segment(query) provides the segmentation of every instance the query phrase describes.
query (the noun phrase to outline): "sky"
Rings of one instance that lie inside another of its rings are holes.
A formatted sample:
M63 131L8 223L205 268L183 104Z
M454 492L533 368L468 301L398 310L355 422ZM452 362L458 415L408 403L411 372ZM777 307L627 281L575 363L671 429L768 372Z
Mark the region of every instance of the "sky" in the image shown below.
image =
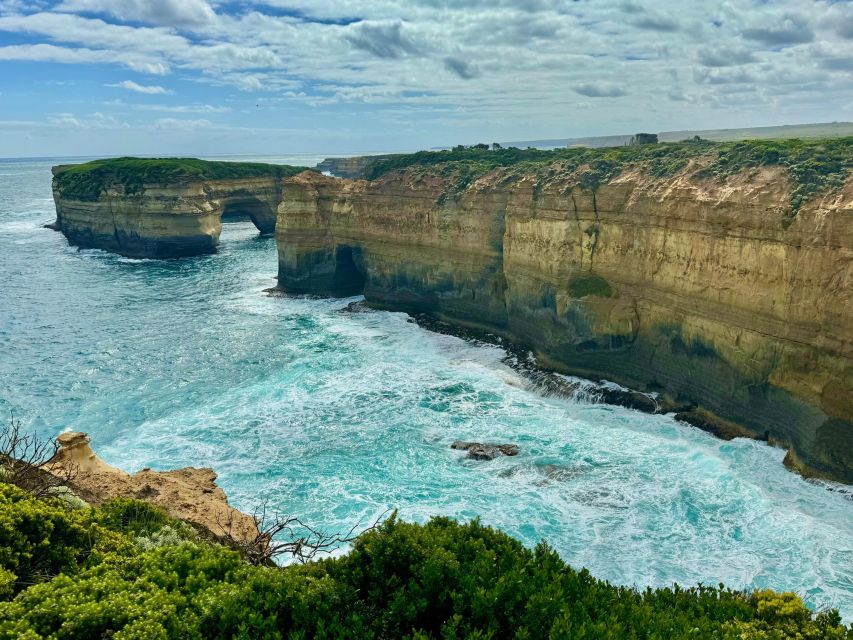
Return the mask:
M853 0L0 0L0 156L346 153L407 150L484 142L853 120Z

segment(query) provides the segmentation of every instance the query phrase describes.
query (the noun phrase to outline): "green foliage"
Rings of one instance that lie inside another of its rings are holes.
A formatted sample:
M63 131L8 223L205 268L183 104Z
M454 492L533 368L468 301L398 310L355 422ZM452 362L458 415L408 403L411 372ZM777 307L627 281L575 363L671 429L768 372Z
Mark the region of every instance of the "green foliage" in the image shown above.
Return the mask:
M32 518L110 529L112 550L96 562L81 561L79 551L87 547L77 532L49 533L53 546L69 549L55 563L60 575L20 591L12 601L0 602L0 640L22 638L139 640L143 639L310 638L615 638L802 638L853 639L853 629L844 629L836 612L810 613L795 595L765 591L746 594L721 587L672 588L642 591L611 585L568 566L544 543L532 551L503 533L474 522L463 524L437 517L425 525L402 523L393 518L358 539L349 555L316 563L282 568L250 566L235 552L207 542L179 540L177 523L135 501L119 501L100 509L69 510L52 499L39 501L16 489L2 488L4 513L29 511ZM6 560L23 547L39 543L43 536L24 534L25 543L4 536L2 547L4 567L19 566ZM133 545L130 532L142 532L148 540L169 540L168 544Z
M60 500L70 507L80 509L90 506L66 486L52 487L47 493L48 496L54 497Z
M96 512L97 521L104 526L112 530L135 536L147 535L157 531L174 522L163 510L148 503L125 498L116 498L101 506Z
M746 621L733 621L726 624L726 631L743 640L780 640L843 639L853 636L853 631L845 632L840 623L840 618L836 611L823 611L814 616L793 593L778 593L768 590L759 590L752 594L749 600L756 612L752 620Z
M615 294L606 279L591 273L575 276L569 283L568 288L571 298L582 298L588 296L611 297Z
M696 138L677 143L665 143L604 148L567 148L550 150L509 148L486 149L484 144L472 147L456 146L452 150L422 151L412 154L390 156L371 165L368 177L372 180L392 171L436 168L443 175L465 175L465 187L478 178L498 169L504 170L508 181L527 175L561 180L593 191L629 167L644 168L652 177L661 178L672 176L686 168L691 160L699 159L704 167L697 171L697 177L715 177L721 180L745 170L767 166L781 166L787 170L794 186L791 201L792 216L809 199L840 186L853 169L853 138L768 140L716 143ZM459 194L459 184L452 191Z
M766 140L732 143L723 145L714 161L705 171L705 175L713 175L720 179L749 168L779 165L787 169L795 185L791 200L791 213L796 214L802 204L818 194L840 186L853 168L853 138L838 138L823 140Z
M148 551L167 546L175 546L181 544L186 541L186 536L180 531L167 525L160 529L149 534L136 536L134 541L138 548L144 551Z
M0 598L5 598L35 583L49 579L63 571L74 572L88 561L98 558L105 549L113 549L121 545L114 534L92 521L90 509L71 509L61 498L35 499L28 493L12 485L0 484Z
M199 638L199 613L209 591L217 588L224 582L234 582L245 568L236 553L216 547L186 543L176 547L165 547L153 552L124 557L120 561L105 563L86 569L75 575L61 575L50 582L34 586L19 595L13 602L0 605L0 638L15 638L27 633L35 633L32 638L51 637L80 639L110 637L117 639Z
M97 160L77 165L66 165L55 168L55 183L62 197L87 201L96 201L104 189L114 186L122 186L127 194L140 194L145 184L182 182L187 180L268 177L283 178L308 170L304 167L248 162L210 161L191 158L143 158L123 157L121 158Z

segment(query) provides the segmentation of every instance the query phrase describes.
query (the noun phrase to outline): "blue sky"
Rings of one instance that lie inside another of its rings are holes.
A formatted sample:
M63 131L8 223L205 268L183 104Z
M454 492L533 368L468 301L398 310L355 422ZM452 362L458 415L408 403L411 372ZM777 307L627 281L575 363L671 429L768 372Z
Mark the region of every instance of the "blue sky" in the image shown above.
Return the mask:
M339 153L413 149L467 143L656 131L853 120L853 1L811 0L409 0L0 0L0 156L148 154L234 154Z

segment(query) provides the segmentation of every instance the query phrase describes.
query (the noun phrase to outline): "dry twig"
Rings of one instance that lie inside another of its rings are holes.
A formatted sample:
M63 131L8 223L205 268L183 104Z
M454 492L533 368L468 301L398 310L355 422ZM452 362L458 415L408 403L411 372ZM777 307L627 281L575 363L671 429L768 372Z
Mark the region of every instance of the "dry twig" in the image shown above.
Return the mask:
M269 513L266 500L251 514L258 534L248 538L241 537L235 533L233 512L223 521L219 522L223 541L229 546L238 550L248 562L254 565L274 566L279 556L290 556L303 563L310 561L319 554L333 550L340 545L352 542L365 533L374 529L379 525L388 511L383 512L371 525L359 530L362 521L358 522L345 533L328 533L310 526L295 516L284 516Z
M77 475L78 470L76 465L55 463L55 457L59 447L57 440L40 438L36 433L23 433L21 421L11 414L9 423L0 429L0 479L23 489L38 497L43 497L55 492L56 488L68 486Z

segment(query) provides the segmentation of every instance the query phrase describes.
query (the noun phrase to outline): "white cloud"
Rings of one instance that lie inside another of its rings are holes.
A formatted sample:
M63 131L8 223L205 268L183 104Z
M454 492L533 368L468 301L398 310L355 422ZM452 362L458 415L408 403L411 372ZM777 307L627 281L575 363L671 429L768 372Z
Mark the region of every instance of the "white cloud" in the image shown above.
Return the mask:
M162 130L187 131L191 131L201 129L208 129L214 126L210 120L204 119L187 119L165 118L156 119L154 123L155 128Z
M0 60L14 60L61 63L66 64L120 64L137 71L145 70L150 73L166 74L169 69L168 65L136 54L106 49L71 48L45 44L36 44L32 45L18 45L0 46Z
M57 11L76 13L90 13L105 14L126 22L131 21L166 26L185 28L201 26L215 19L215 12L205 0L65 0L56 7Z
M118 83L108 84L106 86L126 89L135 92L145 94L169 94L173 92L161 86L151 85L141 85L131 80L125 80Z
M175 82L205 83L196 104L128 107L134 111L212 115L226 112L202 103L231 98L209 98L210 92L233 93L237 110L265 102L269 111L292 108L283 117L320 111L353 130L394 131L424 139L429 135L465 141L483 131L509 136L570 135L697 126L756 124L761 120L842 118L852 89L848 63L853 59L853 13L845 3L811 0L804 12L804 0L727 0L721 4L675 0L419 0L276 0L229 2L222 0L61 0L58 11L23 7L17 0L0 0L0 31L25 35L37 44L0 46L0 60L29 60L84 64L114 64L148 74L175 73ZM200 130L204 122L189 120L158 124ZM194 94L190 84L181 95Z
M755 40L767 46L776 47L787 46L810 42L814 39L814 32L809 18L805 15L797 13L786 13L779 15L763 15L758 19L746 24L742 30L743 35L748 39Z
M142 104L138 105L133 105L134 109L146 111L155 111L177 113L227 113L232 111L231 107L205 104L177 105Z
M129 60L126 64L127 67L134 71L155 75L166 75L170 73L170 67L165 63L156 61L136 60Z
M72 113L58 113L47 117L47 124L65 128L86 129L125 129L130 127L129 123L122 122L113 116L100 112L97 112L84 116L79 117Z
M82 127L84 125L70 113L61 113L48 117L48 122L54 125L78 127Z

